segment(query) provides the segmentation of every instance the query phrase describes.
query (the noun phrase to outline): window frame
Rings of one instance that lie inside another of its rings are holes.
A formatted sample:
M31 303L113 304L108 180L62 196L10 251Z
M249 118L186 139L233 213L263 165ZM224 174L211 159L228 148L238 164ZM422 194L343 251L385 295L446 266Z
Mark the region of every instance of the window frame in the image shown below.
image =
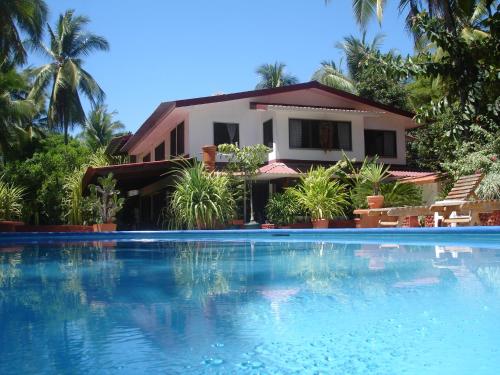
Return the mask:
M398 158L398 153L397 144L398 146L397 137L397 130L377 129L365 128L364 131L365 152L365 156L372 157L377 156L381 158L395 159ZM381 154L369 155L367 152L367 146L366 148L367 140L366 133L372 131L370 132L389 133L394 134L394 154L392 155L379 155Z
M290 130L291 126L291 121L294 120L304 121L325 122L329 122L335 124L335 128L337 129L337 138L338 136L338 130L337 123L344 123L349 124L349 148L336 148L328 149L328 151L349 151L349 152L353 151L352 127L352 121L348 121L317 119L289 117L288 120L288 130L289 140L288 145L290 150L318 150L325 151L325 149L320 147L291 147L291 134L292 134Z

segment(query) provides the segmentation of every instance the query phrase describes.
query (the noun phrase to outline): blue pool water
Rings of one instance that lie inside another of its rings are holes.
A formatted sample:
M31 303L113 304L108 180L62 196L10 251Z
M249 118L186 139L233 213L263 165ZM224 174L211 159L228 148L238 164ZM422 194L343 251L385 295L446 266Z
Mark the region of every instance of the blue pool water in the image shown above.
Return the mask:
M294 232L268 232L263 236L255 234L218 234L216 240L209 234L178 233L163 236L150 234L88 236L17 236L0 238L0 374L233 374L497 374L500 368L500 234L499 230L486 233L440 232L402 234L397 237L391 232L309 232L301 236Z

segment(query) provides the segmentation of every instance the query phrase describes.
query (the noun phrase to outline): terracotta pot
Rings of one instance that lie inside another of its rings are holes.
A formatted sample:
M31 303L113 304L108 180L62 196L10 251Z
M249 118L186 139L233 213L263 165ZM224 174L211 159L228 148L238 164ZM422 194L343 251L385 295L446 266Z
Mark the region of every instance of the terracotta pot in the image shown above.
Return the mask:
M208 171L213 171L215 170L216 158L217 146L213 145L202 146L203 156L203 163Z
M369 208L372 209L379 208L383 208L384 200L384 196L382 195L376 195L372 196L367 196L367 200Z
M275 229L275 224L261 224L261 229Z
M314 229L324 229L328 228L329 220L327 219L319 219L315 220L312 220L312 224Z
M109 232L116 231L117 225L113 223L106 223L102 224L94 224L93 226L94 232Z

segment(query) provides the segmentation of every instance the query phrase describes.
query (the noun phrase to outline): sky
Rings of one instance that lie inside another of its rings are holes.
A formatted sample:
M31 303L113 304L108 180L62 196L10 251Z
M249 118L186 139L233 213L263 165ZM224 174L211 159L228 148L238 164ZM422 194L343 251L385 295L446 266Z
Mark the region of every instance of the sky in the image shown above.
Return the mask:
M355 21L350 0L334 0L327 7L323 0L192 0L188 1L160 0L46 0L50 10L49 21L52 26L61 12L71 9L90 18L89 30L106 38L110 44L110 51L94 53L86 58L84 68L93 75L105 92L108 109L118 111L116 118L123 122L128 130L134 133L161 102L165 101L249 90L253 89L259 80L255 71L260 64L278 61L286 63L288 72L298 77L301 82L308 81L323 60L340 61L342 54L334 45L344 37L351 34L360 36L361 32ZM412 41L404 26L404 17L399 15L396 1L388 1L381 27L375 19L368 27L368 41L378 32L386 35L382 50L395 49L404 55L412 52ZM38 55L32 55L29 65L37 66L48 62Z

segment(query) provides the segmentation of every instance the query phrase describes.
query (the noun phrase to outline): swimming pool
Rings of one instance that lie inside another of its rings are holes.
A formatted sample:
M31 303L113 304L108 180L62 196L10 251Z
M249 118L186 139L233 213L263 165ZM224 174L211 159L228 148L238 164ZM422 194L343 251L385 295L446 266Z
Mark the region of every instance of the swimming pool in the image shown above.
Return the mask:
M454 230L402 230L252 231L86 234L22 234L0 235L0 374L118 374L163 373L170 374L243 373L288 374L292 373L363 374L495 374L500 366L500 228L466 228Z

